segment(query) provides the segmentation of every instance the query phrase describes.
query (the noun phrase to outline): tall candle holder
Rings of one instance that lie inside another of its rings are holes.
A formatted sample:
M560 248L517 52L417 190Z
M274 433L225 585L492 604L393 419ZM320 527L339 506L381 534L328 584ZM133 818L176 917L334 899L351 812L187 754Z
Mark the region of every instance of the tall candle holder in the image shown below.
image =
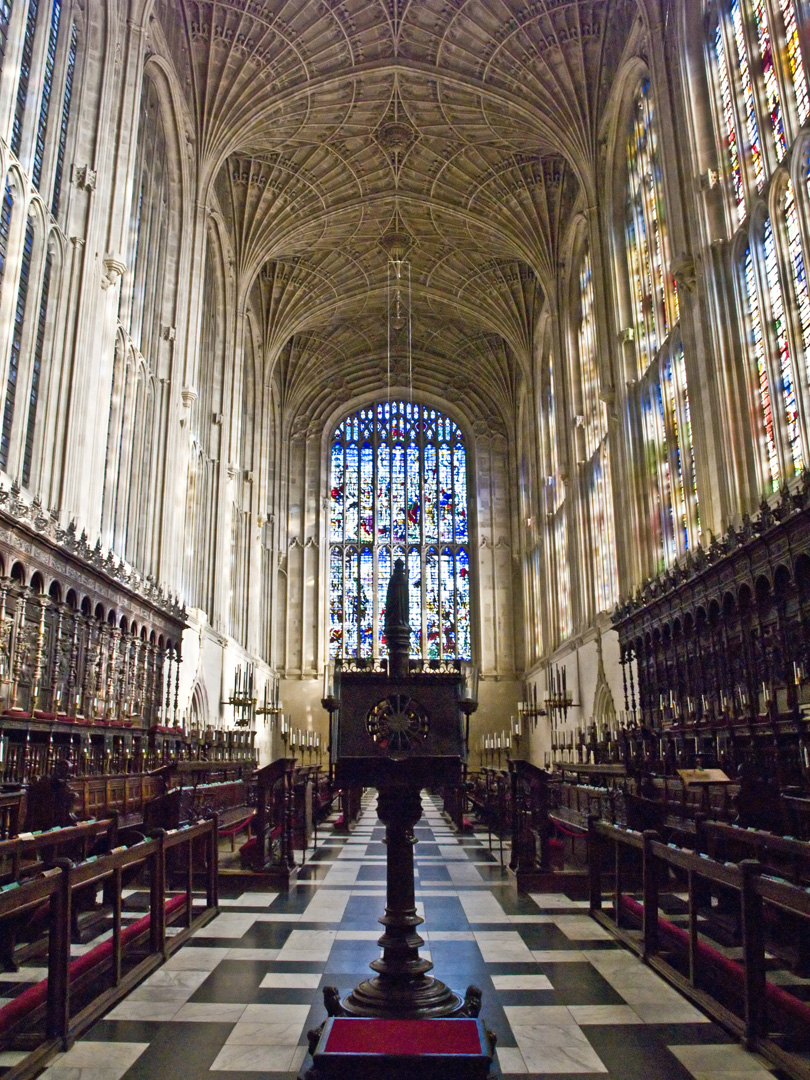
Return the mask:
M252 663L248 663L243 673L241 664L237 666L234 676L234 685L230 697L224 702L234 708L234 726L240 728L252 728L257 701L254 695L254 667Z

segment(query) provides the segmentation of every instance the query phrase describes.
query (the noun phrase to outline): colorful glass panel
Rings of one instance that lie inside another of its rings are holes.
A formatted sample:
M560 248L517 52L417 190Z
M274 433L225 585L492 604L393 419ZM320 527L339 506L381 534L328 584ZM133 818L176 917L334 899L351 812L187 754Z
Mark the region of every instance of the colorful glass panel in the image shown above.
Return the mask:
M414 656L422 656L422 593L421 554L419 548L413 547L409 550L407 565L409 584L410 653Z
M739 71L742 89L749 149L757 189L761 190L764 183L764 172L756 112L754 88L751 77L747 46L744 30L741 0L731 0L730 11L733 33L737 55L737 67Z
M442 551L441 558L441 590L442 652L444 656L455 657L457 644L456 640L455 579L455 556L450 548L445 547Z
M330 554L330 600L329 611L330 615L329 636L329 656L334 657L342 655L344 613L343 608L343 555L340 548L333 547Z
M384 654L383 621L385 596L392 565L391 540L395 543L393 558L406 558L409 575L411 614L413 618L411 646L413 655L429 658L446 655L444 642L460 640L458 626L467 625L465 642L469 642L469 611L458 607L469 604L469 580L462 591L457 581L462 564L469 575L469 561L458 561L468 538L467 513L466 458L461 432L449 417L414 403L393 402L352 414L336 427L330 459L330 494L329 523L331 542L344 552L340 577L337 565L330 570L330 590L343 590L330 601L330 649L342 656ZM453 581L442 579L442 555L433 547L433 562L428 561L428 545L438 542L443 536L453 557ZM337 612L344 621L341 635L334 632ZM359 535L363 542L359 556L353 553ZM401 545L408 538L407 558ZM360 559L350 572L350 560ZM452 626L442 623L446 615Z
M14 154L19 156L21 144L23 122L26 110L38 13L38 0L29 0L29 7L26 21L20 65L12 130L11 147Z
M373 540L374 532L374 497L373 474L373 449L369 442L364 442L360 450L360 484L359 488L360 506L359 524L360 528L360 540Z
M759 298L750 246L745 251L744 267L747 309L751 330L751 345L756 368L759 422L756 426L760 428L764 449L764 456L772 490L777 491L780 486L780 469L775 440L771 395L765 353L759 304Z
M724 131L723 140L731 176L737 211L738 224L742 222L746 215L744 187L733 104L733 97L721 22L718 20L714 33L714 50L722 108L722 114Z
M803 345L805 353L805 362L808 379L810 379L810 300L801 233L792 181L789 181L786 189L784 205L790 263L792 268L793 281Z
M457 584L456 589L457 601L456 605L457 617L457 643L458 655L462 657L471 657L470 581L469 564L469 557L465 548L459 548L456 558Z
M765 265L771 313L778 347L783 406L786 422L787 439L795 473L800 473L803 469L803 451L796 398L794 370L788 339L784 303L771 221L768 217L765 222L764 241Z
M426 555L425 565L426 569L425 608L427 657L432 659L440 656L440 642L442 621L440 617L439 602L439 560L435 548L429 548Z
M388 656L388 649L384 631L384 625L388 584L392 571L392 563L390 549L383 547L378 552L377 561L378 583L377 587L378 603L378 625L379 656Z
M11 0L0 0L0 72L2 69L7 44L12 8Z
M360 553L360 579L358 595L358 617L360 628L360 657L370 657L373 652L373 615L374 593L374 560L371 548L365 546Z
M17 298L15 308L11 347L8 364L8 374L2 426L0 433L0 466L5 469L8 464L10 444L16 398L17 381L28 291L34 238L33 224L29 222L26 231L23 248Z
M60 203L65 154L71 107L73 81L75 73L77 46L77 29L74 23L71 28L71 35L62 106L56 163L54 172L53 191L51 211L55 218L58 214Z
M2 284L6 262L9 232L13 207L13 199L10 182L7 179L2 205L0 209L0 284Z
M626 246L633 293L635 333L638 353L639 375L643 373L679 316L677 289L668 272L668 244L666 232L662 182L652 99L649 80L645 78L639 87L627 142L626 154L628 178L626 220Z
M23 484L27 486L30 482L37 411L39 384L45 338L50 282L53 259L50 252L47 257L42 283L32 368L32 372L23 460L22 478Z
M766 101L778 160L782 161L787 151L787 144L779 85L774 60L772 42L765 0L754 0L753 11L763 75Z
M455 539L457 543L465 543L468 539L467 500L466 477L466 453L462 444L457 442L453 449L453 485L455 512Z
M780 4L784 27L786 48L789 68L795 95L800 124L804 124L810 116L810 99L801 50L794 0L780 0Z
M344 488L345 479L344 460L344 451L341 443L335 443L332 448L331 457L330 498L330 540L338 542L343 539Z
M40 184L48 123L50 111L50 104L53 87L53 77L61 12L61 0L54 0L52 7L50 26L43 75L41 101L35 145L32 173L32 179L35 187L39 188Z

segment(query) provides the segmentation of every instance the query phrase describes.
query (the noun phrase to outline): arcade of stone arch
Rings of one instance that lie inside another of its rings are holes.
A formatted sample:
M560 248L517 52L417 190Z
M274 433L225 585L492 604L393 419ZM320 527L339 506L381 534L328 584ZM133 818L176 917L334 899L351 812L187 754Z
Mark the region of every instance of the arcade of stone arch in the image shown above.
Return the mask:
M660 777L707 764L801 802L810 790L810 8L801 0L310 0L0 0L0 755L4 780L31 783L65 757L72 777L138 772L205 746L268 764L289 756L326 769L330 715L321 704L333 664L378 671L386 665L385 589L397 558L407 567L411 663L423 671L476 665L479 705L469 718L468 773L505 769L510 758L551 770L608 766Z

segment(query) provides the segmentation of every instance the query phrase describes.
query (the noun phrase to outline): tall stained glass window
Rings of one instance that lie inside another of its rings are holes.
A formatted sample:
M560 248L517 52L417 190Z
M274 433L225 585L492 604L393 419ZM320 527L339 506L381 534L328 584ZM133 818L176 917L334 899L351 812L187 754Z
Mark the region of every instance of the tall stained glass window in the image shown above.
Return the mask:
M0 70L2 70L7 45L12 9L12 5L11 0L0 0Z
M41 180L46 136L49 122L55 60L61 13L61 0L53 0L44 68L40 112L37 129L32 174L34 185L39 188Z
M599 397L593 279L590 251L586 250L582 260L579 282L580 301L578 335L579 382L582 394L586 460L585 492L589 551L593 584L592 599L596 611L609 610L618 600L615 538L608 438L608 422L606 405Z
M653 105L649 79L645 78L638 87L627 142L627 165L626 246L631 278L634 332L636 341L640 376L644 372L679 317L678 297L675 283L668 270L670 260L666 227L662 180Z
M734 98L731 78L724 39L722 22L719 18L714 26L713 44L722 114L723 142L737 209L738 222L742 222L746 216L745 195L740 151L734 107Z
M757 189L761 190L765 179L755 100L755 92L752 80L747 41L745 34L742 0L732 0L729 9L731 20L733 37L737 55L737 67L741 84L746 129L748 140L748 151L753 169L754 179Z
M781 98L774 56L772 39L765 0L754 0L753 9L765 94L765 98L778 160L782 161L787 151L787 142Z
M810 97L801 50L794 0L780 0L780 7L784 26L785 44L790 75L795 95L799 120L800 124L804 124L810 116Z
M761 454L766 467L771 490L778 491L781 481L781 473L775 438L772 398L767 365L757 284L750 245L746 248L744 262L745 300L748 327L747 334L756 371L755 387L756 411L758 415L757 427L762 448Z
M12 129L11 149L18 156L20 152L23 121L27 106L28 93L33 57L34 40L36 32L38 11L38 0L29 0L29 8L26 21L16 98Z
M12 425L14 417L18 375L28 293L34 238L33 224L29 222L24 239L17 299L15 307L11 347L8 365L8 374L2 424L0 431L0 467L6 468L8 464Z
M765 221L763 243L766 275L772 325L775 333L786 426L787 444L795 473L800 473L804 467L804 455L797 403L795 374L788 335L786 314L774 235L771 221L768 217Z
M412 657L431 660L471 657L470 570L467 506L466 451L460 428L436 409L413 403L397 401L380 403L351 413L336 429L331 448L330 472L329 561L330 595L329 651L331 656L368 658L388 655L384 634L384 608L388 582L395 559L402 559L408 571Z

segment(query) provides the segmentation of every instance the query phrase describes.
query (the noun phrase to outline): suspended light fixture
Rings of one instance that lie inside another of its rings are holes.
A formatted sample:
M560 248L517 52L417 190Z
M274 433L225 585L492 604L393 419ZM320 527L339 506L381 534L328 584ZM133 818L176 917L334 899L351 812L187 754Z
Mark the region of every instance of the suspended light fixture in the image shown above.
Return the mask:
M400 217L398 207L396 207L387 232L380 238L380 245L388 256L387 277L387 398L390 410L391 392L392 364L403 352L407 364L408 400L412 402L412 299L411 266L407 254L413 243L413 239L404 226Z

